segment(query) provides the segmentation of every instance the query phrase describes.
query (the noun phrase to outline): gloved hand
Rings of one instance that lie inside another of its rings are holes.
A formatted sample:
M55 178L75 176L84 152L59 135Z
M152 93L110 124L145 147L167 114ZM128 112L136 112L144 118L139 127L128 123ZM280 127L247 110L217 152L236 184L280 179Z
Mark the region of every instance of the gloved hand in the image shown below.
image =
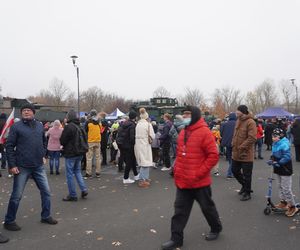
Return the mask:
M272 166L275 167L280 167L280 164L277 162L273 162Z
M273 163L273 160L269 160L266 162L270 167Z

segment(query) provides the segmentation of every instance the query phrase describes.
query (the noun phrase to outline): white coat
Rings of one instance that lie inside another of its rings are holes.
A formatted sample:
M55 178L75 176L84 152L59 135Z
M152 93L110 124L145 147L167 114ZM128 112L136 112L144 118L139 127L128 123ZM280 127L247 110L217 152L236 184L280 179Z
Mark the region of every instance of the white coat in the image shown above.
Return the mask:
M135 141L135 146L134 148L136 159L138 166L145 167L149 167L153 166L152 152L151 145L148 140L148 136L149 134L153 141L154 137L155 139L155 134L153 128L153 127L147 120L143 119L139 120L136 126Z

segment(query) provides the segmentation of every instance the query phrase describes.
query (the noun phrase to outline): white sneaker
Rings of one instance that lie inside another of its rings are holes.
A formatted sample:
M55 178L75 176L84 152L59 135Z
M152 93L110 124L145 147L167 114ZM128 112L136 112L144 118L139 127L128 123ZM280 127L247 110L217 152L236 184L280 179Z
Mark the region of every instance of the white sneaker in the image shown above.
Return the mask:
M220 176L220 173L219 172L215 172L214 175L215 176Z
M167 171L171 170L171 167L167 168L168 167L164 167L160 170L163 171Z
M157 169L158 168L157 163L153 162L153 168Z
M134 175L134 180L139 180L140 178L139 179L139 175L138 173L135 177Z
M135 182L136 181L129 178L127 179L123 179L123 184L131 184Z

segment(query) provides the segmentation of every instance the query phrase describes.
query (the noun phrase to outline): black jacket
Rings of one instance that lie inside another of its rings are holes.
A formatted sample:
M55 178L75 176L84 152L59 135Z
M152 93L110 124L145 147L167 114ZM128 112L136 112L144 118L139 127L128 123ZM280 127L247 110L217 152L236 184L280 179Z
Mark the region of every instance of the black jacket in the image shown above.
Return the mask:
M134 121L130 120L126 121L120 126L118 130L117 141L119 147L125 149L127 149L134 148L135 142L135 130L136 124Z
M75 138L77 131L77 127L81 126L80 125L80 123L78 119L74 119L76 120L72 120L65 126L60 139L60 142L63 147L62 155L67 158L73 157L80 156L74 152Z
M107 146L108 140L109 126L107 120L102 120L101 122L103 129L102 133L101 134L101 148L106 148Z
M291 133L293 134L294 140L293 142L295 146L296 144L297 146L300 145L300 121L299 123L296 119L296 121L293 125L292 130L291 128Z

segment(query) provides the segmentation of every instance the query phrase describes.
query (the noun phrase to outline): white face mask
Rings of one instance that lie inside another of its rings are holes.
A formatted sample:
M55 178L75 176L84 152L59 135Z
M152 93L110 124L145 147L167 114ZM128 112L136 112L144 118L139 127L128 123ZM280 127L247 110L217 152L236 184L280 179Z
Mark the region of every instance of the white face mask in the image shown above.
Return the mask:
M190 125L191 121L191 118L184 118L183 121L183 125L187 126Z

